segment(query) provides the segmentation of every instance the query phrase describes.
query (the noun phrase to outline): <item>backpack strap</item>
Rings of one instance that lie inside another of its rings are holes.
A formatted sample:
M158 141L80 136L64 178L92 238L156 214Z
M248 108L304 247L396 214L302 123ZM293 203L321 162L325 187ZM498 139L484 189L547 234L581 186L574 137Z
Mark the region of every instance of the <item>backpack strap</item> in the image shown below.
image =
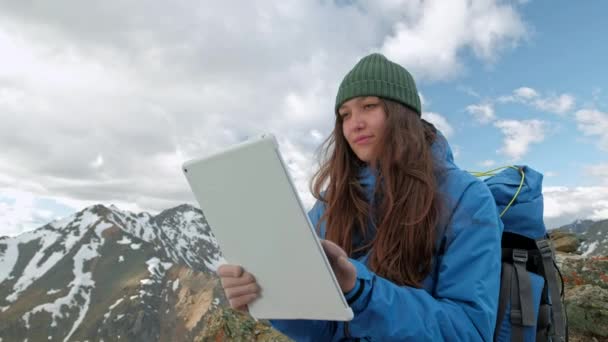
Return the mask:
M523 331L525 327L536 325L536 316L533 305L533 297L530 277L527 271L526 266L528 258L528 254L527 250L519 249L513 249L513 263L515 271L513 277L516 286L511 288L511 310L512 336L512 341L524 341Z
M536 342L545 342L552 341L548 338L553 335L553 332L548 329L553 329L553 326L551 324L551 309L550 305L545 303L540 305L538 319L536 338Z
M565 316L562 305L560 292L558 289L558 281L556 271L554 268L554 254L549 240L545 239L536 240L536 244L542 255L544 272L546 278L549 284L549 294L551 301L553 316L553 324L555 332L554 341L559 342L566 341L567 337L566 332L566 323Z
M506 311L507 306L510 300L511 286L514 269L510 263L502 262L501 282L500 293L499 301L498 314L495 328L493 341L497 341L498 335L503 322Z

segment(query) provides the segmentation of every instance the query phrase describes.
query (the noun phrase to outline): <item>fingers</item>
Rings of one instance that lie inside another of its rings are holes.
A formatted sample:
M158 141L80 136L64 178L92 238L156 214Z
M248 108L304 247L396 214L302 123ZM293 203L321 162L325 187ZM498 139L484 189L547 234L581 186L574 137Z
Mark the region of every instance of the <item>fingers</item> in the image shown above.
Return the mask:
M256 282L255 278L252 274L248 272L244 272L240 277L221 277L222 287L226 289L240 286L245 285Z
M233 309L249 314L249 310L248 305L244 305L240 307L237 307L233 308Z
M334 259L336 260L340 257L342 256L347 257L347 255L345 251L340 247L336 244L328 240L321 240L322 246L325 252L330 259Z
M350 273L352 273L356 274L356 269L354 265L349 261L347 257L340 257L338 261L338 263L340 266L340 268Z
M239 311L248 312L248 305L258 298L261 290L255 278L251 273L247 272L240 266L236 265L224 264L218 268L217 273L219 275L221 282L223 288L231 307Z
M248 305L256 299L257 299L258 295L256 294L248 294L250 295L246 295L235 298L229 300L230 306L234 309L236 309L242 311L248 310Z
M223 264L218 268L217 272L220 277L240 277L243 273L244 271L242 267L238 265Z
M254 282L249 284L230 288L225 288L226 297L230 300L231 299L236 298L247 295L255 294L259 294L260 290L260 288L257 283Z

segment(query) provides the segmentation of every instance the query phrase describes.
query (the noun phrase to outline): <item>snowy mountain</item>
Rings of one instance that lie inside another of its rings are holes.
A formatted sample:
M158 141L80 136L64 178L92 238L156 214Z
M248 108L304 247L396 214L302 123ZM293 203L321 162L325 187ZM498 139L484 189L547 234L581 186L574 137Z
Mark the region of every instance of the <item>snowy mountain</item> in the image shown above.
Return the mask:
M580 220L575 220L573 223L560 227L559 230L576 234L580 234L586 231L589 227L595 223L594 221L585 219L586 220L584 220L578 219Z
M222 258L219 249L201 211L186 204L165 211L155 216L145 213L136 214L96 204L69 217L15 237L0 237L0 341L71 341L75 340L116 341L159 341L190 340L202 330L201 320L205 314L226 301L213 271Z
M577 220L572 223L561 227L554 231L565 233L571 235L578 248L576 248L576 253L585 256L593 257L596 256L608 256L608 220L597 221L587 220Z
M602 220L604 221L593 222L585 231L578 235L578 238L582 241L578 250L583 256L608 256L608 220Z

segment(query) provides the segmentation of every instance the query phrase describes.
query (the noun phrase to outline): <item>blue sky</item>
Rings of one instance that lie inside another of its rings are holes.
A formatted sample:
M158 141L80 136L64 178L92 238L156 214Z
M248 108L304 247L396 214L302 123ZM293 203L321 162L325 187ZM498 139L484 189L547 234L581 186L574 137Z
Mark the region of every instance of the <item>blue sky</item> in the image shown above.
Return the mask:
M157 2L143 6L136 1L89 4L3 3L0 7L0 159L0 236L17 234L96 203L114 204L124 210L157 212L194 199L179 169L184 161L209 154L267 130L277 135L299 192L307 205L313 204L306 185L315 166L315 149L332 128L332 105L339 80L358 59L371 52L381 52L412 71L424 100L423 116L443 130L456 154L456 162L466 170L485 170L508 164L526 164L545 174L545 221L551 228L579 218L608 219L608 82L605 66L607 28L602 17L608 10L606 2L496 1L432 0L293 1L230 2L169 5Z
M512 95L514 89L530 86L543 96L555 97L566 93L574 97L575 103L570 109L559 115L521 103L496 104L494 108L498 117L519 120L539 119L549 124L544 141L531 145L529 152L518 161L537 168L545 173L549 172L557 175L545 178L545 186L588 186L596 184L601 180L584 173L584 166L598 165L608 160L607 151L600 149L597 143L599 136L584 136L576 127L575 111L582 109L594 109L606 112L608 108L606 90L607 77L603 70L603 59L608 53L608 44L603 44L606 40L607 28L601 16L608 8L608 4L597 2L584 4L563 2L558 6L545 2L528 2L522 10L522 17L531 27L529 37L516 48L503 54L500 60L490 65L478 63L468 55L465 60L469 67L465 74L456 81L422 85L422 89L430 98L442 100L433 101L430 108L455 118L454 122L462 122L454 128L471 134L454 134L452 143L461 146L460 163L463 167L475 168L480 160L494 160L499 164L507 163L511 160L495 152L503 137L497 128L492 129L470 121L465 108L472 103L494 103L502 96Z

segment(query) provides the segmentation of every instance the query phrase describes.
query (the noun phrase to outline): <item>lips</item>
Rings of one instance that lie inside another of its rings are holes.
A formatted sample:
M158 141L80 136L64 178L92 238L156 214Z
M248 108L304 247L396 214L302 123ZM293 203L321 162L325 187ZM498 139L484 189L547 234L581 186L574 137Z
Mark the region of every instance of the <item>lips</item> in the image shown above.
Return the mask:
M368 142L371 138L371 136L359 136L361 137L357 137L354 141L355 144L364 144Z

